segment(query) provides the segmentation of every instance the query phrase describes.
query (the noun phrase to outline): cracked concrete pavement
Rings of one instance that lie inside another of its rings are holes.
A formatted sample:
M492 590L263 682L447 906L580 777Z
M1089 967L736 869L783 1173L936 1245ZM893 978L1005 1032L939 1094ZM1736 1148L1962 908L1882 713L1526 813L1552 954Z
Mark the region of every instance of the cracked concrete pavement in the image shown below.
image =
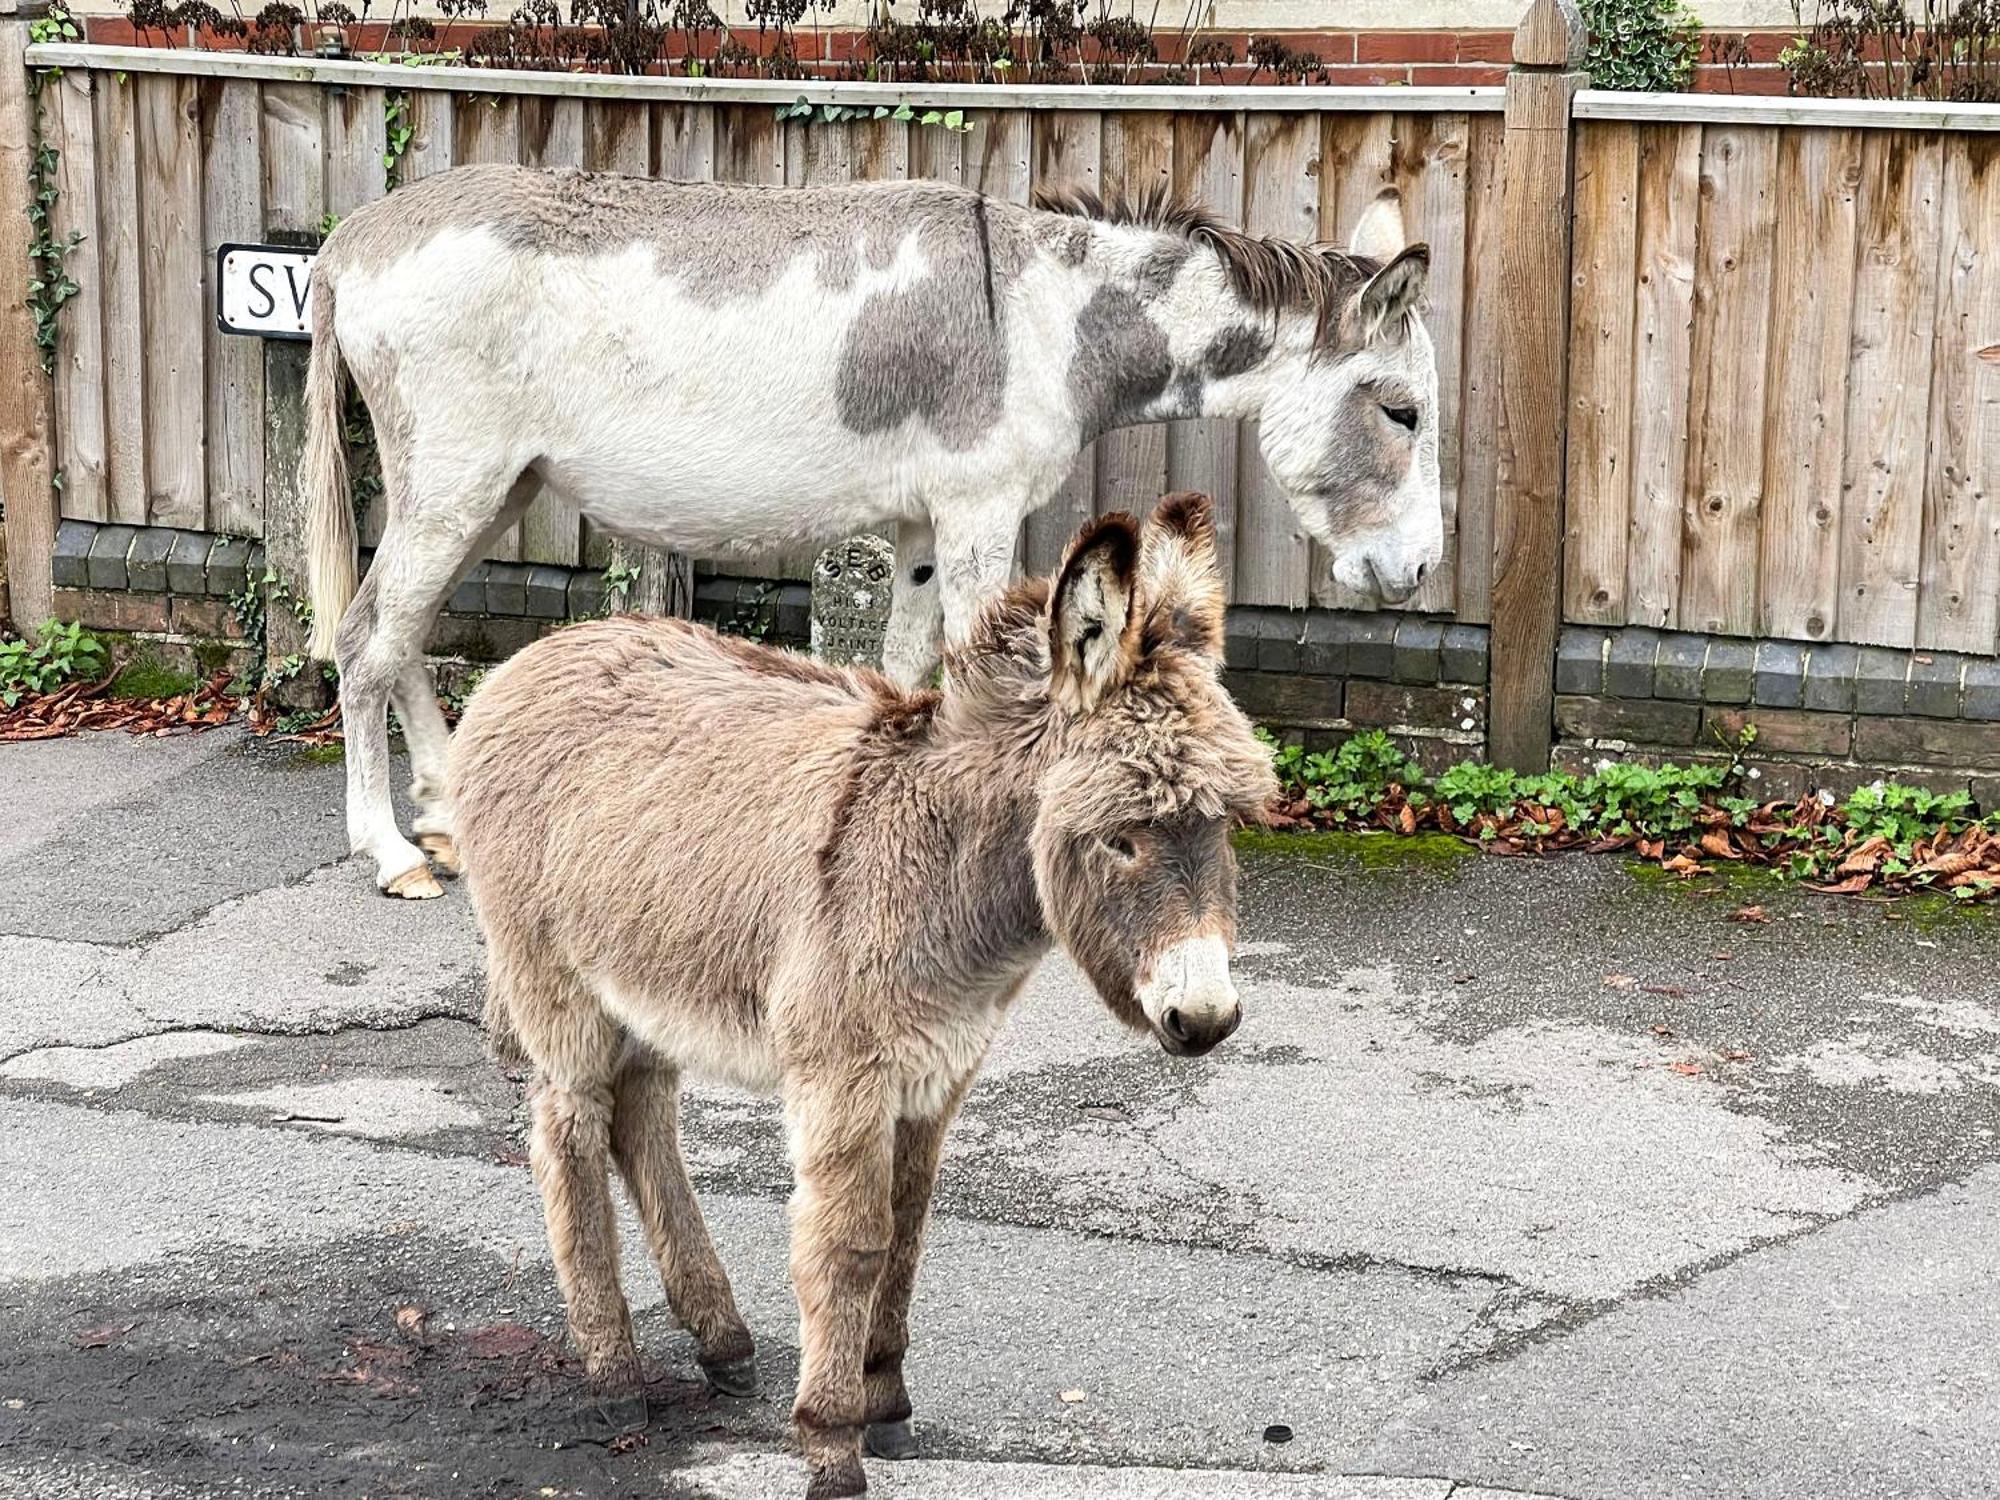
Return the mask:
M1665 888L1609 859L1528 863L1438 857L1433 846L1294 844L1244 853L1241 1033L1211 1058L1179 1063L1119 1029L1059 957L1040 970L953 1132L915 1315L911 1375L923 1458L870 1473L891 1500L1185 1500L1990 1496L2000 1492L2000 1407L1990 1333L2000 1319L2000 927L1990 916L1760 890L1768 924L1727 922L1740 892ZM0 749L0 1494L11 1496L793 1496L802 1484L785 1432L796 1337L784 1272L785 1162L771 1103L702 1087L687 1101L689 1155L716 1238L760 1345L766 1393L746 1402L708 1395L628 1220L625 1278L655 1375L647 1444L615 1453L583 1418L522 1148L518 1088L483 1058L479 946L461 891L420 906L383 901L341 856L340 767L226 732L163 742L104 736Z

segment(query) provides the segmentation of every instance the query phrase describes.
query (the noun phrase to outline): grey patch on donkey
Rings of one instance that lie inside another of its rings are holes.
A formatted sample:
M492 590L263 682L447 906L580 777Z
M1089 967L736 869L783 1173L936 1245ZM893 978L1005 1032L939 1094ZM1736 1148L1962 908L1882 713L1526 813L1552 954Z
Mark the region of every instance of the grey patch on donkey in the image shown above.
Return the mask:
M1087 439L1120 425L1140 419L1165 391L1173 372L1167 337L1131 292L1108 285L1097 290L1078 316L1076 348L1067 381L1082 434Z

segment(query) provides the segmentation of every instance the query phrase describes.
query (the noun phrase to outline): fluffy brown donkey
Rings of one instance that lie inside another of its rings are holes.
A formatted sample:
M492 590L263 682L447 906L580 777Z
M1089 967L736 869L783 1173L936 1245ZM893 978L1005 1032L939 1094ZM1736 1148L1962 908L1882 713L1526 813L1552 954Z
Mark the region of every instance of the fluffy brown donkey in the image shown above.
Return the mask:
M1267 755L1219 683L1225 603L1207 500L1186 494L1165 499L1144 527L1119 514L1084 527L1054 578L1021 583L989 606L940 693L906 693L872 672L830 668L677 621L624 618L564 630L523 651L485 681L452 742L449 772L464 855L490 958L488 1025L496 1047L534 1064L532 1158L572 1333L607 1416L643 1422L639 1363L618 1273L606 1154L624 1175L676 1316L692 1331L708 1379L726 1393L755 1389L753 1344L694 1201L677 1142L678 1078L687 1070L782 1095L794 1171L791 1269L801 1316L802 1359L794 1416L814 1499L863 1493L861 1437L879 1457L913 1452L903 1371L909 1298L944 1133L1020 985L1055 940L1077 960L1113 1013L1178 1056L1206 1053L1241 1019L1228 968L1236 913L1231 821L1256 817L1275 787Z

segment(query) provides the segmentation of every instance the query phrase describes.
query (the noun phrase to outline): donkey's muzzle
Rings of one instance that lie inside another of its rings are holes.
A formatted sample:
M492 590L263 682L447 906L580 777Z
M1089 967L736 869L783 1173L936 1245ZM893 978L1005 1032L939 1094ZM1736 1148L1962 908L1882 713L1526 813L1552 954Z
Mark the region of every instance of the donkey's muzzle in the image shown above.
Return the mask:
M1150 976L1139 985L1140 1005L1165 1050L1175 1056L1198 1056L1208 1052L1233 1033L1241 1022L1241 1008L1228 969L1228 945L1219 935L1205 934L1175 943L1155 958Z
M1191 1015L1171 1005L1162 1012L1158 1030L1162 1045L1171 1055L1193 1057L1207 1053L1233 1033L1241 1023L1241 1005L1232 1004L1225 1010L1212 1010Z

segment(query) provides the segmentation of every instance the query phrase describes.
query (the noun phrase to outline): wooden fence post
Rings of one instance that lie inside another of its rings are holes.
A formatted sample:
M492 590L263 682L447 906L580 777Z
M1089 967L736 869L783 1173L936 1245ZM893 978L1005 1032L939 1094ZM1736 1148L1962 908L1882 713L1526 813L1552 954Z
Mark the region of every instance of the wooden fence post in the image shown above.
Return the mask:
M52 384L43 371L27 289L33 273L29 257L34 235L29 211L33 191L31 173L36 137L35 102L25 58L30 22L44 14L38 0L0 0L0 373L0 500L5 509L5 565L0 572L9 582L11 615L22 631L34 631L52 612L51 564L59 501L52 482Z
M1500 198L1499 434L1494 523L1489 748L1494 763L1523 772L1546 771L1552 743L1554 670L1562 587L1573 135L1571 98L1584 81L1585 28L1574 0L1535 0L1513 38L1514 66L1507 79Z

